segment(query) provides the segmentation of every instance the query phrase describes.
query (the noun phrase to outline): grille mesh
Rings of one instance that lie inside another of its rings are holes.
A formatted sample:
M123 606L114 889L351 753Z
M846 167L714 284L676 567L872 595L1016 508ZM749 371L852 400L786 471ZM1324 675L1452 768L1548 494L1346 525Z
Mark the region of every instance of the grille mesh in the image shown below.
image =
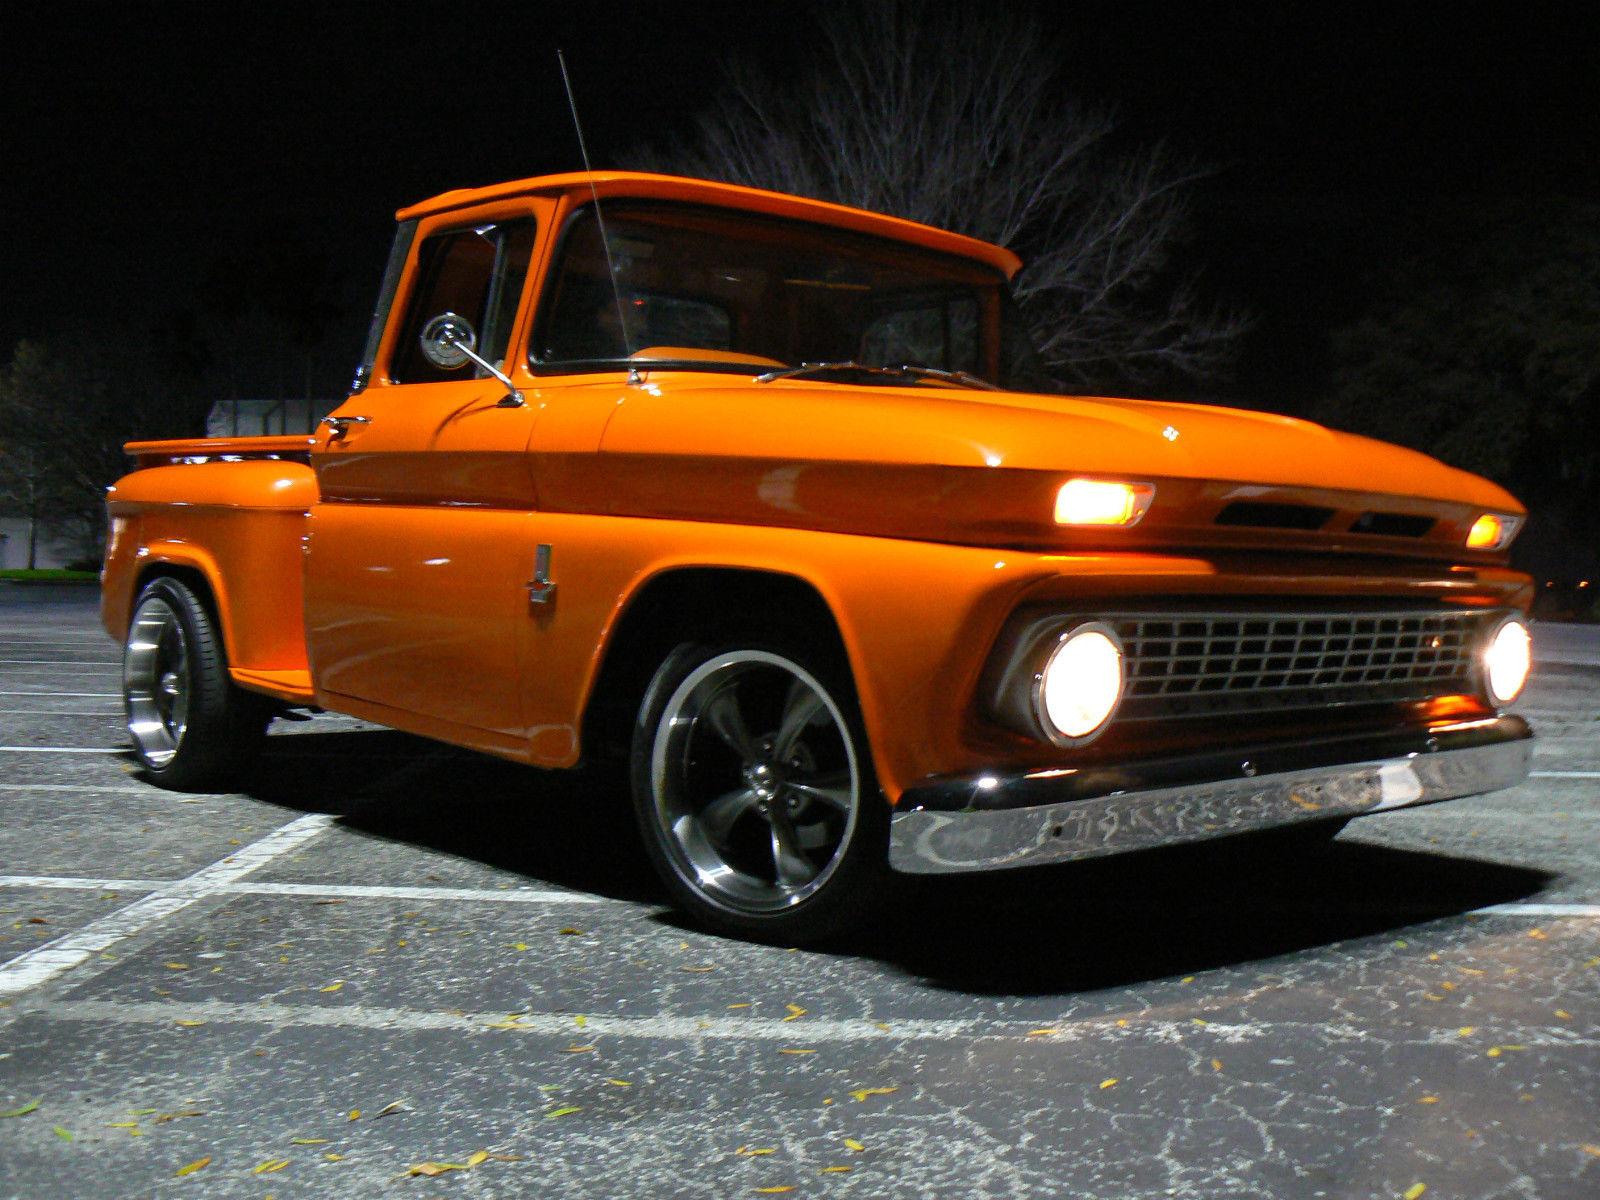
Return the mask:
M1487 614L1468 610L1394 613L1292 614L1165 614L1108 618L1123 642L1128 680L1120 715L1132 719L1403 701L1472 690L1473 651Z

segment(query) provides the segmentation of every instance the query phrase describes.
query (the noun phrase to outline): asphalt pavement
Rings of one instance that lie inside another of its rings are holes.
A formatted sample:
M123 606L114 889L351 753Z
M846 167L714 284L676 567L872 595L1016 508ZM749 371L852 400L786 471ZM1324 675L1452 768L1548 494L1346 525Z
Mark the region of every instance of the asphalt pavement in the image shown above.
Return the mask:
M0 1197L716 1197L1473 1198L1592 1200L1600 1196L1600 626L1540 628L1537 678L1518 707L1540 731L1533 779L1504 793L1361 818L1325 848L1242 840L1029 872L908 884L848 944L821 951L758 946L701 932L667 909L614 790L588 777L534 772L335 716L275 725L269 751L244 794L183 796L144 784L124 749L117 649L98 628L93 589L0 587Z

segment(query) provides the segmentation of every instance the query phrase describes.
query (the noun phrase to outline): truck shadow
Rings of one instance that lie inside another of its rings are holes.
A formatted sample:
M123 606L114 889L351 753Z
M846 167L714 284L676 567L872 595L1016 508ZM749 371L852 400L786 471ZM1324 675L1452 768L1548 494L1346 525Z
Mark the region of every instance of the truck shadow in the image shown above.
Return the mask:
M818 953L868 959L935 988L997 996L1081 992L1206 971L1385 934L1537 894L1555 877L1547 872L1441 852L1421 852L1361 841L1359 823L1328 845L1287 844L1267 838L1236 838L1041 869L973 876L900 879L871 926ZM620 776L537 771L393 732L307 733L273 738L248 794L281 807L336 814L347 829L522 875L532 884L552 884L652 907L652 918L671 928L692 928L668 908L641 846Z

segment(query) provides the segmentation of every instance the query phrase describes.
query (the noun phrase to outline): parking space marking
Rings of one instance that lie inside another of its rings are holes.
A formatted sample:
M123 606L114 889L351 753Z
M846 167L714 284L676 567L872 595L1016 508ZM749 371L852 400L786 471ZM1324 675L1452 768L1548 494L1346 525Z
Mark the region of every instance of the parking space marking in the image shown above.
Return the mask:
M356 899L441 900L479 901L518 904L605 904L604 898L592 894L529 888L488 889L468 888L297 883L229 882L211 888L216 893L246 895ZM0 875L0 887L148 891L177 886L183 881L60 876Z
M1600 771L1533 771L1529 775L1534 778L1590 779L1600 779Z
M44 747L0 746L0 752L11 753L72 754L112 755L126 753L126 748L84 747Z
M1471 911L1468 915L1548 916L1553 917L1600 917L1600 904L1520 902L1489 906Z
M81 660L62 660L0 659L0 665L30 665L49 666L58 669L68 667L85 667L95 670L117 669L121 665L119 660L107 659L97 661Z
M62 717L106 718L114 718L123 716L122 710L108 709L97 712L66 711L0 708L0 715L36 715Z
M163 794L160 790L147 786L74 785L35 783L0 783L0 791L28 791L111 794L149 796ZM186 801L201 798L206 794L185 797Z
M172 880L147 880L89 877L2 875L0 879L0 888L9 887L72 890L123 891L154 891L177 882Z
M90 960L113 945L206 898L282 856L296 850L325 831L335 818L327 814L307 814L294 820L254 843L117 911L0 964L0 995L14 994L36 987Z
M1208 1023L1199 1034L1192 1020L1127 1020L1119 1025L1114 1017L1048 1021L1049 1037L1036 1035L1037 1021L1004 1022L979 1019L907 1019L878 1022L865 1018L841 1019L811 1018L794 1025L780 1018L663 1016L626 1017L586 1014L582 1035L588 1042L603 1038L688 1041L722 1040L789 1043L809 1047L824 1044L924 1041L1007 1041L1030 1044L1108 1040L1178 1044L1202 1037L1212 1044L1239 1044L1280 1035L1271 1022ZM32 1010L49 1018L144 1025L171 1025L178 1020L284 1027L338 1027L383 1030L439 1030L481 1034L515 1031L571 1039L575 1032L572 1013L445 1012L352 1005L294 1005L275 1003L65 1000L43 1004ZM1600 1046L1600 1038L1566 1030L1535 1027L1505 1031L1519 1046L1564 1048ZM1372 1030L1355 1024L1321 1025L1320 1033L1342 1042L1370 1039ZM1454 1029L1422 1036L1423 1041L1459 1040Z
M0 696L40 696L111 699L120 700L124 697L119 693L91 693L29 690L0 690Z

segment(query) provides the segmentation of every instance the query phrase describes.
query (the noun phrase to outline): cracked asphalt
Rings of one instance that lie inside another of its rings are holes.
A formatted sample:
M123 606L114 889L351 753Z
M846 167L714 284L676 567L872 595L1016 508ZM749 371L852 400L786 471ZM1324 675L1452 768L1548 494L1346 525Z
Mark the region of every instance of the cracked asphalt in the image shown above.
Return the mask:
M1508 792L1360 819L1328 846L1225 842L1042 871L915 883L885 905L879 922L828 952L751 945L702 933L667 910L616 795L592 778L533 772L334 716L275 726L270 751L245 794L181 796L144 785L123 752L116 649L97 628L93 589L0 587L0 1197L719 1197L1490 1198L1593 1200L1600 1195L1600 628L1540 628L1537 678L1519 707L1540 732L1533 780Z

